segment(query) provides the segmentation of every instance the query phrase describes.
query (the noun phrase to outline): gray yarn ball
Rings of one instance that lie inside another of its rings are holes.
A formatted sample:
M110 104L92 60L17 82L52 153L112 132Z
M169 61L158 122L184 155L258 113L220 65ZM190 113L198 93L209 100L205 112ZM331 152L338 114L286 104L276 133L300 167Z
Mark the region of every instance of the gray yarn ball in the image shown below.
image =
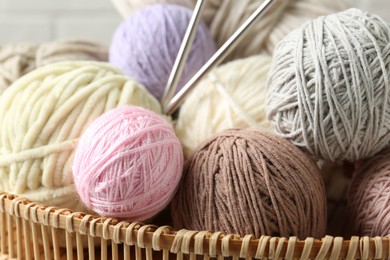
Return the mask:
M267 116L277 133L315 156L333 161L344 160L352 161L372 156L386 146L390 140L390 72L390 26L378 16L368 14L357 9L350 9L343 12L321 17L308 22L296 30L287 35L278 45L275 50L268 85L266 112Z

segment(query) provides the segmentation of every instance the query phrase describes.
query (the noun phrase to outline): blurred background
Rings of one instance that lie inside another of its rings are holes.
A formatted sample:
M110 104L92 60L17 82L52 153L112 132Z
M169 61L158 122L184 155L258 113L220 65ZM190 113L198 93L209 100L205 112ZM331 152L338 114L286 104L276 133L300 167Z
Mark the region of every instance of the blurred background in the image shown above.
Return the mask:
M107 45L110 43L113 31L122 19L115 9L110 0L0 0L0 44L24 41L35 41L39 42L59 39L80 38L92 40Z
M81 38L96 41L105 45L109 45L112 34L121 20L120 16L116 11L110 0L0 0L0 44L27 41L33 41L40 42L58 39ZM390 22L390 1L386 0L350 0L353 6L381 15L385 19Z

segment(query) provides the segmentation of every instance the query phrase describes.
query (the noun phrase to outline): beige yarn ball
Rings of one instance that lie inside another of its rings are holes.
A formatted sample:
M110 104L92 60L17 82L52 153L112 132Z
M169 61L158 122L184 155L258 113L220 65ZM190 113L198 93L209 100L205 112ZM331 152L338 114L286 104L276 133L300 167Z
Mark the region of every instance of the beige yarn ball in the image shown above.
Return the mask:
M23 75L35 69L35 59L36 51L39 45L35 43L19 43L15 44L11 44L0 46L0 96L8 86L9 86L17 79Z
M78 139L91 122L108 110L127 104L144 107L161 114L161 107L157 100L148 93L145 88L130 78L122 75L120 71L106 63L77 61L52 64L36 70L19 79L0 96L0 190L18 195L25 198L48 205L69 208L76 211L83 209L73 182L72 167L74 152Z
M0 48L0 94L16 80L25 74L37 68L53 63L61 61L80 60L85 60L108 61L108 51L107 47L98 44L90 41L82 40L60 40L51 42L39 44L37 43L21 43L5 45Z
M267 74L270 68L271 58L265 55L259 55L231 62L217 68L207 75L194 89L186 99L181 107L176 126L176 132L183 145L186 158L205 140L217 133L230 128L246 128L267 129L271 128L265 117L265 102L266 82Z
M275 0L275 4L270 12L257 21L245 35L245 39L237 45L237 46L225 61L251 56L251 55L262 53L272 54L275 45L287 34L294 29L297 28L306 21L320 16L340 11L346 9L348 0L331 1L323 0ZM259 7L263 0L208 0L204 9L203 18L208 26L217 46L221 46L255 10ZM145 1L133 0L112 0L117 9L122 16L126 17L136 10L151 4L163 3L170 4L178 4L193 8L197 1L195 0L149 0Z
M195 3L191 0L141 0L143 1L135 0L112 0L113 5L114 5L121 16L125 18L132 14L135 11L154 4L173 4L185 6L189 8L193 8Z
M58 40L60 41L55 41L41 44L37 51L36 56L36 66L40 67L57 62L63 61L78 60L108 61L108 48L97 43L85 40Z

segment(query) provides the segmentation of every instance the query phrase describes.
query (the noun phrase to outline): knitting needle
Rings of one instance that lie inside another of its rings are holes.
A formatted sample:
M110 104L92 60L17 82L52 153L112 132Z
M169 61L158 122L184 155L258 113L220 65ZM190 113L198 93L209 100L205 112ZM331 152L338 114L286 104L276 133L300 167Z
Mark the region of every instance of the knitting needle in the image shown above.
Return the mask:
M185 34L180 48L167 83L162 100L163 107L166 108L170 100L171 100L175 93L180 79L183 71L195 37L196 35L198 26L201 18L201 14L204 6L205 0L198 0L197 2L191 18Z
M211 71L214 67L220 64L223 60L234 48L243 38L243 34L247 31L256 20L258 18L262 16L266 10L270 7L274 0L265 0L255 11L238 29L217 51L209 60L187 83L172 99L169 103L167 107L164 108L164 112L169 115L173 113L184 100L184 98L194 87L201 79L204 75Z

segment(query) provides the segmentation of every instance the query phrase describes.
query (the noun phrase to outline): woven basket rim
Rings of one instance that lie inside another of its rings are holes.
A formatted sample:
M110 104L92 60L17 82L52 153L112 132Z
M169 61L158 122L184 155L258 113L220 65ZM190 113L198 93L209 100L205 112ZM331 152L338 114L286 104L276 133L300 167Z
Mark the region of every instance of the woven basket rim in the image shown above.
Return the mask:
M113 218L95 216L82 212L75 212L69 209L47 206L4 192L0 192L0 212L32 222L56 228L63 229L70 233L77 233L94 237L99 237L105 240L111 240L116 243L123 243L137 246L141 248L151 248L156 251L167 250L173 253L180 253L204 255L215 257L219 255L228 256L261 258L265 256L285 256L282 258L290 258L301 257L338 259L336 258L357 259L366 259L370 258L381 259L390 257L390 237L364 237L352 236L348 241L340 237L326 236L320 240L309 237L304 240L300 240L296 237L277 237L263 236L256 238L252 235L241 236L234 234L226 234L219 232L185 230L175 230L169 226L158 226L136 222L121 221Z

